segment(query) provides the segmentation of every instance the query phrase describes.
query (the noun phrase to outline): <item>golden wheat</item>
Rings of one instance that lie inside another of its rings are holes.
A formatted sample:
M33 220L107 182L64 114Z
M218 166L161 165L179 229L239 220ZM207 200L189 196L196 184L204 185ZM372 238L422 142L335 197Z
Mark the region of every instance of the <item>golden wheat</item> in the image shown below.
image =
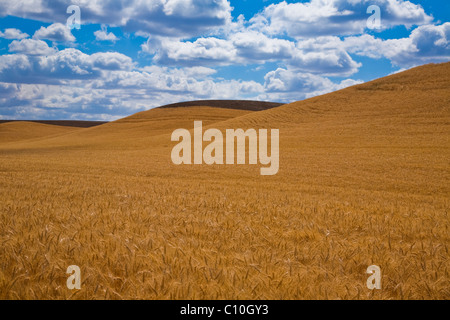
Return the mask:
M210 108L184 108L151 110L117 122L69 133L60 133L51 137L0 144L0 299L449 299L449 220L450 98L449 63L423 67L327 95L265 111L255 112ZM174 166L170 159L170 132L178 127L191 129L194 119L216 128L280 128L280 172L275 176L259 176L259 166ZM382 290L372 290L366 288L367 267L373 264L380 266L382 273ZM77 265L81 267L82 289L71 291L66 286L68 265Z

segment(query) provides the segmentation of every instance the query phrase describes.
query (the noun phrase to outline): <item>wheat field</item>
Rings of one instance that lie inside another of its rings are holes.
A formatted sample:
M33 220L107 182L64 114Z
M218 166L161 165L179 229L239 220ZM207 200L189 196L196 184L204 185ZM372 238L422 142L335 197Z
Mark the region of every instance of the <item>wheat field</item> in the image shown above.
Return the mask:
M93 128L41 127L24 122L0 124L0 299L450 299L449 233L450 179L450 63L420 67L336 92L263 111L236 110L206 107L154 109ZM177 128L192 129L194 120L202 120L205 128L275 128L280 130L280 170L276 176L261 176L256 165L173 165L170 156L173 145L169 135ZM368 290L366 268L378 264L382 273L382 290ZM68 290L66 268L74 264L81 268L81 290Z

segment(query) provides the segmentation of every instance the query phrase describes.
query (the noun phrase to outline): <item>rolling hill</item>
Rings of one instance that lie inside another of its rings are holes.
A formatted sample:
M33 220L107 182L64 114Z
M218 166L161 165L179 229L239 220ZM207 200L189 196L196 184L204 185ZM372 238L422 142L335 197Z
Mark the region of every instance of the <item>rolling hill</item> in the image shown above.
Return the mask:
M80 128L87 128L107 123L106 121L89 121L67 120L0 120L0 124L5 123L15 122L19 122L23 121L37 123L52 125L60 126L64 126Z
M321 96L259 111L199 105L152 109L103 125L11 143L0 137L0 205L1 237L0 298L91 299L436 299L450 298L448 258L449 235L448 216L450 189L450 63L427 65ZM260 176L259 165L173 165L170 156L174 144L169 137L176 128L192 129L194 120L202 120L205 128L263 128L280 130L280 170L276 176ZM82 289L74 293L65 288L67 265L80 265L83 277ZM382 273L382 290L368 290L366 268L371 265L380 266Z
M282 103L270 102L259 101L243 100L201 100L197 101L190 101L171 104L165 105L159 108L170 108L193 107L201 107L199 106L209 107L241 110L258 111L267 110L273 108L278 107L282 105Z
M25 140L36 139L44 137L55 136L66 133L76 131L76 129L72 127L45 124L33 122L21 121L13 121L11 122L6 122L0 123L0 143L11 142L15 142Z
M68 135L47 137L30 143L26 141L21 144L9 145L9 147L14 149L29 148L33 149L58 147L65 148L72 146L97 146L103 148L108 145L114 148L120 145L122 148L129 149L140 148L142 145L142 139L147 139L150 137L167 134L178 128L187 127L191 127L194 121L201 118L206 125L220 122L252 112L248 110L224 109L200 106L202 107L177 108L163 109L159 108L151 109L147 111L140 112L131 116L101 125L74 131ZM18 123L10 123L0 124L0 128L4 125L14 126L18 132L33 132L26 128L31 124L27 122ZM56 129L61 127L54 126Z

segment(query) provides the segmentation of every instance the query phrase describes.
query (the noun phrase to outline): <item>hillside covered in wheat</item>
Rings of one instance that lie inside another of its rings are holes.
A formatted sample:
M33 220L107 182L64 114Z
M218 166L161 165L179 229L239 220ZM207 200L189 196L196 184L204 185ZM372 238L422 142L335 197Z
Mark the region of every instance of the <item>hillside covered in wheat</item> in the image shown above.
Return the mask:
M89 128L73 128L23 122L0 123L0 299L450 299L449 231L450 173L450 63L427 65L321 96L261 111L195 106L151 109L117 121ZM195 120L202 120L204 129L263 128L280 130L280 169L275 176L260 176L258 165L174 165L171 160L171 133L178 128L192 129ZM382 290L368 290L366 268L377 264L382 270ZM71 291L66 286L68 265L81 267L82 289Z

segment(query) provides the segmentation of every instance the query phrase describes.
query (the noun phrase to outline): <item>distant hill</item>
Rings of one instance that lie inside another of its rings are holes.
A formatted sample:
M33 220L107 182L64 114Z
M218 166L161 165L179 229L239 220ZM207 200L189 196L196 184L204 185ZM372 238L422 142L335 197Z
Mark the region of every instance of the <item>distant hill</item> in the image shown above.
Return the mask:
M67 120L0 120L0 124L10 122L18 122L22 121L38 123L51 125L64 126L70 127L85 128L93 127L107 123L108 122L102 121L89 121Z
M30 140L47 137L52 137L76 131L81 129L81 128L66 126L51 125L42 123L26 121L0 121L0 143L10 142L14 142Z
M165 105L145 111L144 113L151 110L158 109L188 107L206 107L230 109L250 111L262 111L281 106L282 103L247 100L199 100L193 101L182 102ZM91 121L69 120L0 120L0 124L10 122L17 122L22 121L38 123L52 125L72 127L83 128L88 128L98 126L109 122L106 121Z
M270 102L247 100L200 100L194 101L183 102L165 105L158 108L167 108L190 107L199 107L204 106L218 108L223 108L243 110L256 111L260 111L274 108L283 105L283 103Z

